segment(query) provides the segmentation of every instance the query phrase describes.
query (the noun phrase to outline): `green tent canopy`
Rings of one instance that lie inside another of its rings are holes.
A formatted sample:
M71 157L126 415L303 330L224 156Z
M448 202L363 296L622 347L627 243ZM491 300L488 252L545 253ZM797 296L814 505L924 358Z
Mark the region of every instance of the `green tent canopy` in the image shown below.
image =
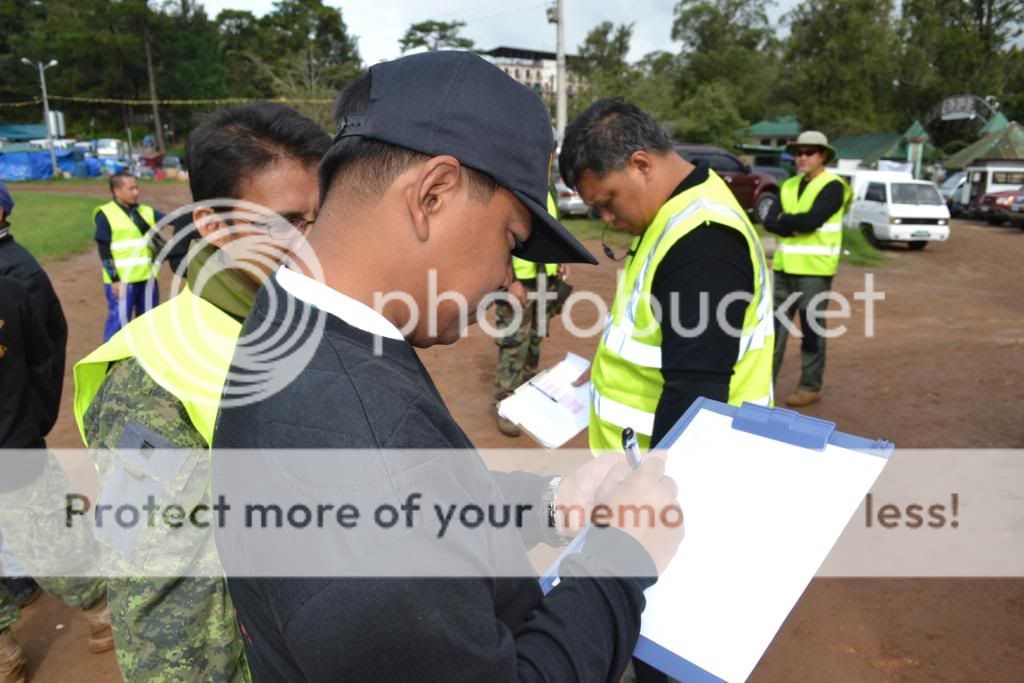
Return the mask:
M1001 131L1009 125L1009 121L1001 112L997 112L979 132L983 135Z
M977 161L984 160L1024 160L1024 127L1015 122L1009 122L1005 128L989 133L976 142L960 151L948 159L944 165L949 169L962 169Z

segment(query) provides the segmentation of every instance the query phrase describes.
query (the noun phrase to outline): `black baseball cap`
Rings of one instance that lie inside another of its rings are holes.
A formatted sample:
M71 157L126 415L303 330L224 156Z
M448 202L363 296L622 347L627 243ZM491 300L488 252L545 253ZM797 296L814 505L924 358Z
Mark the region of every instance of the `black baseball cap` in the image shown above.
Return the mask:
M537 94L479 56L469 52L437 51L412 55L370 67L370 100L366 114L350 115L340 122L335 140L352 136L369 138L430 155L451 155L467 166L488 175L522 202L533 215L533 235L515 255L534 262L576 262L596 264L596 258L547 211L547 181L555 145L548 110Z

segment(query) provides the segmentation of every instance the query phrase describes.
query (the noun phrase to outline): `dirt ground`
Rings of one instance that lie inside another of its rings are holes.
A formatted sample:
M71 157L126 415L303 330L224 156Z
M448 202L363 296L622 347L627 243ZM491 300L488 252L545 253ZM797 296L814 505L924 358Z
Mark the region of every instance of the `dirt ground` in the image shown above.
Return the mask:
M825 400L804 412L833 420L844 431L893 440L899 447L1024 447L1024 305L1021 301L1021 265L1024 261L1024 231L955 221L950 240L913 253L897 247L886 251L887 265L872 269L842 266L834 288L848 296L863 286L865 273L874 272L874 288L887 297L876 305L874 337L864 337L863 302L855 302L849 334L829 341ZM1016 681L1024 679L1024 580L815 580L796 606L751 678L758 683L801 681ZM533 447L526 437L510 439L496 432L490 397L496 354L494 343L477 331L454 347L429 349L420 353L457 420L480 448ZM15 631L28 652L33 681L116 681L120 678L112 655L88 655L81 617L51 597L45 597L27 609ZM68 371L61 418L49 441L54 448L80 446L71 410L71 366L100 343L105 309L96 256L90 252L46 265L69 319ZM556 322L544 348L543 365L553 364L570 350L590 357L597 343L596 337L581 343ZM576 287L611 299L615 266L603 258L600 267L577 267L571 278ZM188 200L187 186L166 183L143 186L143 200L167 211ZM780 396L795 388L799 366L798 343L791 341L777 391ZM581 327L597 321L594 309L583 303L574 318ZM66 191L105 197L105 187L66 187ZM39 190L29 185L17 185L14 192ZM81 481L92 473L75 471L71 475ZM582 435L568 445L585 447Z

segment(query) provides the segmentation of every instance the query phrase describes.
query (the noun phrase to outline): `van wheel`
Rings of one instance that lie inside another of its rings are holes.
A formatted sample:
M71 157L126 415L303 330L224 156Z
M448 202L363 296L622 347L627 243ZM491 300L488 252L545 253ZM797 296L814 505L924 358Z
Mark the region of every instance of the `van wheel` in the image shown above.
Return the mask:
M773 203L777 201L777 194L766 192L761 194L754 206L754 215L758 222L763 224L766 217Z
M1006 222L1005 218L990 217L986 217L986 221L989 225L998 227L1002 225Z
M861 229L864 236L870 246L877 248L881 245L874 233L873 225L866 223L861 224Z
M907 243L909 250L915 251L919 251L924 250L928 243L929 242L921 240L923 241L912 241Z

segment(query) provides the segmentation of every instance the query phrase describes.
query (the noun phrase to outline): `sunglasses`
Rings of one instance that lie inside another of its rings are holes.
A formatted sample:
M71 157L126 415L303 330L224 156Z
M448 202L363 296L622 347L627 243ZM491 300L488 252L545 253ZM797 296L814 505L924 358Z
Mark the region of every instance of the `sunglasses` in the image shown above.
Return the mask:
M812 156L820 153L820 150L816 148L805 148L803 149L798 149L794 151L794 157L808 156Z

